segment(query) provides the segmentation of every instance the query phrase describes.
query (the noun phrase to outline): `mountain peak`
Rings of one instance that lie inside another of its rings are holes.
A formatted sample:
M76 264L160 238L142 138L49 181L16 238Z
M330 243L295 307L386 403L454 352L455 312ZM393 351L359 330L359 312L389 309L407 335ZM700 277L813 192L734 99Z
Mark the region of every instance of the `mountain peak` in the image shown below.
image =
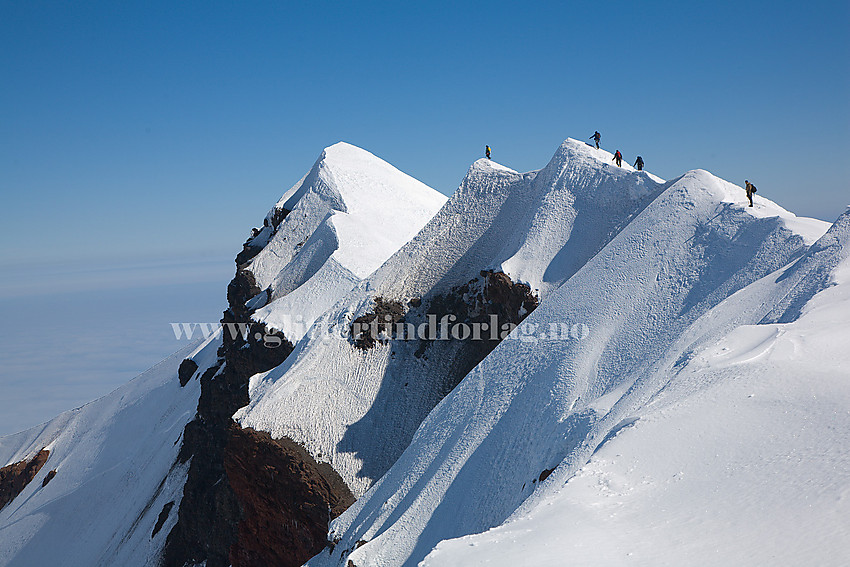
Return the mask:
M758 193L751 208L742 188L697 168L668 182L613 162L611 153L568 137L541 170L520 173L489 159L476 160L447 204L445 197L363 149L342 141L327 147L243 246L228 293L223 332L178 353L112 394L28 431L0 439L0 465L22 468L42 449L47 460L0 513L0 532L6 545L0 565L285 564L336 567L344 565L557 564L564 556L586 564L621 564L628 554L645 563L688 562L696 541L725 552L708 558L713 566L753 557L752 563L830 563L845 546L849 531L833 518L846 517L848 476L838 462L850 444L847 319L850 314L850 210L814 245L829 223L797 217ZM379 334L368 345L354 333L365 324Z

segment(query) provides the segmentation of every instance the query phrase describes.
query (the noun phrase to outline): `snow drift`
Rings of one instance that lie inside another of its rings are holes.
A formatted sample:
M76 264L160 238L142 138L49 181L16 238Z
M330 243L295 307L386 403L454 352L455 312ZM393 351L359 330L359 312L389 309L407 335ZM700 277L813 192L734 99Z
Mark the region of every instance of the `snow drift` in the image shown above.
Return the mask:
M525 502L526 507L570 480L604 441L638 420L661 391L671 392L696 352L738 326L759 323L792 295L794 305L804 304L814 291L825 287L831 268L846 246L841 230L844 219L807 254L808 246L829 225L800 219L762 198L753 211L742 206L741 190L703 171L693 171L667 185L546 298L513 335L484 360L430 413L403 454L366 495L333 523L330 537L335 546L309 563L315 565L416 565L439 541L497 527ZM543 336L555 323L585 323L591 332L581 340L546 341ZM759 281L796 260L781 286L769 292L758 287ZM751 286L761 290L750 301L731 308L724 300L744 294ZM701 386L680 388L677 399L685 399ZM529 274L542 268L521 263ZM541 565L556 560L544 554Z
M523 175L485 159L476 161L451 199L410 242L320 318L282 366L251 379L249 405L236 413L239 424L297 440L317 458L330 462L356 495L360 495L395 462L426 415L479 359L459 341L435 342L424 351L421 341L391 341L364 352L335 337L345 337L352 322L374 310L376 298L397 302L407 314L406 321L419 325L435 303L460 295L469 297L482 282L482 271L503 272L527 285L541 299L575 272L581 264L600 250L628 220L654 199L662 186L645 172L635 172L600 163L600 152L572 139L565 142L544 169ZM525 316L514 312L516 322Z
M369 153L344 143L327 148L310 171L273 208L239 253L225 321L248 317L259 329L281 329L291 349L265 358L261 342L223 337L177 354L113 394L34 429L0 439L0 465L19 463L49 449L46 463L0 513L0 565L149 565L162 559L167 533L190 533L200 547L180 550L208 565L254 564L266 557L287 558L287 549L257 550L281 540L241 539L297 524L294 515L275 517L262 493L275 493L279 459L332 468L358 500L330 524L326 549L308 561L309 566L551 565L570 560L583 565L847 564L850 408L850 335L845 327L850 310L850 211L831 224L797 217L759 195L750 209L742 189L699 169L666 183L648 172L613 166L610 154L568 138L543 169L522 174L488 160L476 160L449 201ZM352 324L365 320L426 326L432 314L454 314L459 322L503 321L520 326L492 341L403 339L386 331L373 341L358 341ZM190 517L219 512L219 496L233 484L241 499L233 518ZM229 472L216 443L239 431L238 472ZM189 463L177 458L184 426L196 444ZM297 481L280 491L287 506L299 508ZM224 532L238 541L222 540L214 554L203 546ZM178 364L188 354L195 363L178 378ZM310 517L325 518L331 511L313 509Z
M253 319L279 330L292 341L298 341L313 321L415 235L445 202L446 197L361 148L341 142L325 149L309 173L286 193L268 214L263 229L245 245L261 249L245 267L252 275L259 289L266 293L249 307L256 309ZM282 216L283 220L276 224L275 219Z
M556 478L543 484L503 525L481 534L439 543L422 565L545 565L565 556L577 564L612 565L801 565L846 565L850 559L846 521L850 463L846 449L850 440L850 400L847 322L850 312L850 211L798 261L771 274L731 296L694 323L668 354L662 370L619 398L607 423L599 429L591 457L562 461ZM769 322L789 303L806 305L799 317L779 323ZM649 401L636 405L627 400L636 394Z

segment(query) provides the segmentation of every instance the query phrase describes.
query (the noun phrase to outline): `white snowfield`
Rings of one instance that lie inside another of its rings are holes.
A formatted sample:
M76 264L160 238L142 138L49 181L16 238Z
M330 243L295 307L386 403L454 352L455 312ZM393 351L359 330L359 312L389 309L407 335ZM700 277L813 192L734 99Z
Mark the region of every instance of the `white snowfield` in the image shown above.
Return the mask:
M850 542L848 487L847 449L850 445L850 334L846 329L847 304L836 274L847 269L850 214L845 213L815 245L808 245L831 225L798 218L760 196L753 208L745 207L744 191L703 171L693 171L655 190L610 236L565 275L518 330L479 365L428 415L399 459L350 509L332 523L330 536L336 547L317 555L308 565L392 566L397 565L520 565L599 564L845 564ZM585 323L590 334L582 340L541 340L553 323ZM508 272L545 285L547 268L512 255ZM795 320L816 296L826 317ZM582 161L596 153L569 141L565 145ZM566 245L582 252L594 246L570 241L587 236L573 231ZM374 435L382 435L383 415L373 416ZM258 380L258 398L274 389ZM597 162L596 170L603 174L610 166ZM289 382L289 396L300 386Z
M821 250L750 285L698 320L666 357L667 363L656 376L647 376L618 398L609 421L584 438L605 434L601 443L593 441L583 452L595 449L589 459L564 459L554 475L503 524L483 533L440 542L421 564L425 566L602 565L804 565L841 566L850 564L850 399L850 259L850 213L845 213L821 243ZM810 298L812 280L833 284L804 304L802 317L790 323L758 322L771 306L800 290ZM656 392L639 406L624 401L636 395L644 399ZM678 351L688 360L669 366ZM371 564L368 560L354 561L358 566ZM447 505L446 498L432 509Z
M614 167L611 154L568 138L540 171L520 173L485 159L476 161L449 201L365 151L343 143L327 148L309 173L269 212L268 221L290 211L277 230L267 225L251 242L264 249L247 264L263 293L254 298L255 318L283 331L298 344L283 365L250 379L250 404L233 416L241 424L300 441L318 460L330 462L360 500L329 526L334 545L309 561L308 566L579 565L850 565L850 328L850 210L833 224L797 217L759 195L749 209L743 189L698 169L667 183L645 171ZM30 430L0 439L0 467L32 456L47 446L49 460L25 490L0 511L0 565L154 565L176 518L188 466L177 461L183 427L195 414L199 390L197 378L180 389L176 367L187 354L204 370L215 363L218 338L176 354L110 395ZM457 345L437 342L417 358L418 341L382 343L364 352L343 338L353 319L374 309L376 298L426 302L476 278L484 269L501 270L535 290L541 305L449 393ZM587 335L551 337L551 330L585 324ZM164 504L175 502L158 534L150 537ZM46 487L41 482L53 468L58 472Z
M447 391L446 376L451 374L457 352L454 344L437 344L421 358L414 355L418 341L383 345L364 352L335 337L345 336L352 321L373 308L375 296L404 302L419 297L424 301L479 276L481 269L503 269L515 279L529 283L542 299L603 247L625 223L656 197L663 187L645 174L601 164L583 143L567 139L544 169L522 175L483 158L474 163L452 198L416 236L323 316L282 366L251 379L249 393L252 402L234 416L242 426L268 431L276 437L287 436L304 445L316 458L330 462L357 496L362 495L396 460L409 443L418 426Z
M200 388L196 378L181 389L177 375L178 364L187 356L194 356L202 371L215 361L220 340L211 339L186 347L113 392L80 408L64 413L47 423L20 433L0 438L0 462L4 465L31 458L44 447L50 451L49 458L36 476L16 498L0 511L0 565L27 567L37 566L154 565L175 522L189 463L180 464L177 458L184 427L195 415ZM156 537L152 534L160 513L168 501L174 504ZM51 469L57 473L45 487L41 484Z
M177 462L183 428L196 414L200 382L195 378L181 389L176 371L183 358L192 358L199 366L196 378L215 363L220 335L179 352L111 394L74 411L66 412L43 426L0 439L0 466L31 458L44 446L51 451L48 461L25 490L0 512L0 565L154 565L177 516L188 466ZM278 207L290 211L275 233L266 225L252 241L265 247L248 266L262 289L271 291L272 302L256 313L258 319L287 332L287 337L298 339L302 328L414 236L445 202L446 197L403 173L368 152L343 142L325 149L311 171L283 197L267 217L270 221ZM151 534L165 503L175 502L156 537ZM45 475L54 468L58 472L46 487L40 487ZM296 322L290 329L277 326L278 319Z
M265 248L247 265L261 290L270 289L271 302L255 312L252 318L283 332L288 339L294 342L300 339L313 322L362 279L369 275L418 232L446 201L446 197L366 151L341 141L325 149L311 170L283 196L266 218L270 222L276 209L290 211L273 236L271 227L267 225L253 241Z

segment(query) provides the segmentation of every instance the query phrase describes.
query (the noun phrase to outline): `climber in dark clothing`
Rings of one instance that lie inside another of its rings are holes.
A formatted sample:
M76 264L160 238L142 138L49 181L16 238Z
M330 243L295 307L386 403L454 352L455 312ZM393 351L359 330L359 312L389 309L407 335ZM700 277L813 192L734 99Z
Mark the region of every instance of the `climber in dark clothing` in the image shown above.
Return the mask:
M753 207L753 194L757 191L755 186L747 180L745 180L746 188L746 195L749 201L749 207Z
M622 156L621 151L617 150L614 155L614 157L612 161L616 161L615 162L618 167L622 167Z
M491 149L488 144L485 147L485 154L487 159L490 159Z
M600 148L599 144L601 139L601 134L597 131L595 131L594 136L593 134L590 138L594 140L596 145L597 150L598 149Z
M634 165L637 169L639 171L643 170L644 162L641 156L637 156L637 157L636 161Z

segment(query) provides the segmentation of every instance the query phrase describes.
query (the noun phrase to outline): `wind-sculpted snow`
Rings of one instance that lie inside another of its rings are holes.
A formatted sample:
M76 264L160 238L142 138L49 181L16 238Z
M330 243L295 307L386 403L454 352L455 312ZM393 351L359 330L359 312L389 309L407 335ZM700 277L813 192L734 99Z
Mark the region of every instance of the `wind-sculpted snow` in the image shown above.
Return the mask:
M604 160L606 152L593 149L581 142L567 139L543 170L520 174L485 159L476 161L446 207L430 222L410 245L404 247L374 277L374 287L386 295L396 297L423 297L433 288L444 288L465 283L476 270L489 268L500 269L544 294L561 283L594 254L632 217L660 191L660 180L648 173L618 168Z
M543 169L523 174L489 160L477 160L450 201L365 151L343 143L327 148L308 174L285 194L243 247L228 294L227 323L253 318L250 336L216 338L182 351L118 390L46 424L0 440L0 466L48 459L0 512L0 565L148 565L194 561L213 565L298 562L323 546L324 522L349 505L347 486L358 500L331 524L328 547L307 563L312 566L587 564L846 564L850 467L850 345L846 325L850 312L850 211L833 224L796 217L758 194L751 209L741 188L696 169L671 182L612 163L610 154L567 139ZM408 341L392 333L392 323L434 330L438 314L466 324L493 320L521 326L480 343L423 336ZM358 340L354 323L370 324L385 316L380 337ZM283 329L286 349L267 350L261 330Z
M789 279L794 282L793 286L761 322L766 323L788 323L799 317L804 306L813 296L833 283L830 280L837 265L848 256L848 240L850 240L850 212L844 212L824 237L814 244L806 255L783 272L778 281Z
M538 336L554 322L585 323L590 331L584 339L538 342L507 339L476 367L427 417L400 458L368 493L332 524L331 535L335 548L314 558L309 565L343 565L350 559L355 566L417 565L442 540L487 530L502 523L521 506L525 512L575 475L604 441L627 436L659 393L678 391L679 400L699 390L702 385L690 383L676 391L678 376L700 350L741 325L758 324L794 283L787 279L775 288L763 287L780 269L807 253L807 240L817 223L800 220L765 199L758 199L754 212L744 207L742 190L703 171L693 171L670 183L649 203L635 211L634 216L577 269L565 269L568 279L548 295L514 334ZM540 564L560 563L564 557L556 554ZM806 227L805 235L790 230L796 223ZM487 558L498 561L498 550ZM369 542L354 550L356 541Z
M266 218L267 225L258 236L262 249L246 267L253 275L260 290L270 289L269 303L257 310L253 318L281 331L289 340L298 340L318 317L416 234L447 200L444 196L364 150L341 142L325 149L311 171L288 191ZM289 211L276 227L271 227L276 211Z
M544 485L502 525L487 532L439 543L423 562L424 566L545 565L566 556L577 564L610 565L846 565L850 560L847 489L850 484L850 389L849 384L850 344L845 325L850 315L850 235L846 212L801 260L742 289L698 320L669 351L667 365L649 379L641 398L654 391L648 402L610 410L619 417L628 413L632 427L608 438L586 462L564 460L560 477ZM754 323L775 305L783 306L802 282L806 295L812 291L807 274L826 272L831 285L810 296L798 316L791 324ZM354 559L358 566L371 563Z
M215 359L215 351L220 342L211 338L203 344L187 347L108 395L32 429L0 439L0 463L14 462L43 448L51 451L44 467L22 493L0 512L0 565L28 567L36 565L155 565L168 531L176 520L176 511L166 515L160 530L152 537L156 523L167 504L180 501L187 468L177 463L181 434L185 425L194 415L199 393L198 380L191 380L182 388L177 377L178 366L185 356L193 355L203 368ZM45 485L43 479L53 469L56 475Z
M480 277L482 270L504 271L515 280L531 284L542 298L608 242L621 227L659 194L663 186L644 172L627 171L599 161L598 152L577 141L567 139L544 170L521 174L484 159L475 162L451 199L418 235L316 322L316 326L281 367L252 379L250 390L251 403L235 415L242 426L268 431L275 437L286 436L304 444L318 460L328 460L359 496L401 456L421 421L466 371L467 346L455 341L435 342L422 357L419 341L393 341L363 352L344 338L351 322L372 311L377 297L409 305L421 303L426 312L431 302Z

